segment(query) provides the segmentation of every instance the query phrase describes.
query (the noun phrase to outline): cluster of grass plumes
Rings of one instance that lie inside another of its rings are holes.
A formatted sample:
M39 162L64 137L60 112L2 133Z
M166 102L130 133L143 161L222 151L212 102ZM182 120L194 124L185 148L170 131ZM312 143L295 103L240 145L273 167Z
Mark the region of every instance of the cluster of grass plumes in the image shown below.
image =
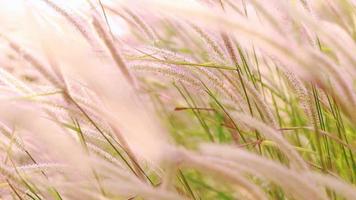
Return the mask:
M249 0L202 0L198 1L142 0L126 1L94 0L61 1L57 0L13 0L12 9L0 8L0 128L0 199L32 199L36 200L95 199L298 199L356 199L356 157L356 97L355 93L356 67L356 2L352 0L273 0L269 1Z

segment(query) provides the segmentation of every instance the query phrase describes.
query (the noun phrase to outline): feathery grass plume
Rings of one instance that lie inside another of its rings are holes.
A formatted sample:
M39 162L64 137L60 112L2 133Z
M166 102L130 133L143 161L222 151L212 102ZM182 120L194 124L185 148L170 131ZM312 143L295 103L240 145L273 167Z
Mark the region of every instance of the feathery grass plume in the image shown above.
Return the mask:
M104 43L108 49L112 57L120 70L126 78L129 83L130 81L130 84L134 84L134 81L132 77L129 72L125 62L120 54L118 49L115 46L112 39L108 33L104 28L102 24L96 17L93 17L93 25L99 36L104 42Z
M32 92L32 91L26 84L22 83L23 82L17 79L17 78L12 76L11 74L6 71L2 69L0 69L0 79L2 83L3 84L7 86L13 90L21 94L27 94Z
M233 44L230 37L229 36L229 35L224 32L221 32L221 36L222 38L227 51L232 62L235 66L238 66L239 61L237 56L236 49Z
M204 69L200 69L200 71L204 76L205 81L206 79L206 84L207 84L211 87L216 88L216 91L220 92L231 99L234 104L240 109L244 108L244 107L241 103L242 97L237 93L236 95L232 90L232 88L230 84L222 79L213 71L206 69L202 68Z
M93 38L95 38L89 30L88 31L87 25L84 20L79 17L80 16L74 15L72 14L55 3L54 1L50 0L40 0L46 4L62 16L78 30L81 34L93 48L99 51L98 46L95 39Z
M256 175L259 174L268 178L278 183L282 187L289 191L292 196L299 199L311 198L320 199L327 199L324 194L319 188L315 187L315 183L311 182L308 176L304 176L299 172L288 169L283 166L273 162L239 149L235 148L204 144L201 148L202 153L209 156L213 156L214 158L210 160L228 167L233 167L237 166L242 167L239 169ZM287 178L301 183L297 187L289 182L284 180Z
M148 37L149 39L153 41L153 44L160 39L157 38L159 38L153 29L146 24L139 16L129 9L127 8L125 8L124 11L136 22L145 33Z
M225 181L230 181L238 186L238 188L242 188L247 191L242 191L241 194L246 192L250 195L242 195L250 199L260 199L262 200L266 198L262 191L258 187L242 176L238 169L232 170L221 165L216 164L209 162L209 160L200 155L196 155L186 151L179 152L182 160L178 163L180 167L181 166L192 167L200 170L207 171L211 173L217 177Z
M290 83L290 86L296 91L297 97L306 115L309 119L310 123L314 126L318 126L319 122L317 118L315 118L316 114L315 115L315 110L313 105L313 101L311 101L310 96L310 94L308 94L308 90L306 88L298 78L290 72L286 71L285 73L286 77ZM315 123L316 121L316 125Z
M59 84L55 77L51 73L48 69L47 67L46 67L34 56L15 42L7 37L3 35L0 35L0 37L5 39L9 44L10 48L13 49L13 50L27 61L37 70L42 74L45 79L47 79L53 84L58 86Z
M193 24L191 25L194 31L195 30L202 38L212 52L214 52L214 54L210 56L213 57L210 59L215 59L219 61L221 60L223 63L226 59L225 56L220 46L219 46L217 41L216 41L211 37L203 30L199 27ZM210 54L210 51L206 51Z
M151 66L148 64L130 64L133 66L130 66L131 69L139 72L143 75L147 75L147 71L149 74L150 72L161 76L166 76L176 82L183 82L187 84L191 87L196 88L198 91L200 86L200 82L189 76L185 70L179 69L178 70L174 68L161 65L161 67L155 66Z

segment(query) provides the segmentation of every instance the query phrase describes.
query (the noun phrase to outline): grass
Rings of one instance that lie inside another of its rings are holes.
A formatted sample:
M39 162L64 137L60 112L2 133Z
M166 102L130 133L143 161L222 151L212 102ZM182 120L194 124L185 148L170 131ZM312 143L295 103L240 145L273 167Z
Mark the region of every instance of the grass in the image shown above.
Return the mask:
M312 199L356 199L356 100L355 86L356 46L355 27L356 5L353 0L271 1L244 0L176 1L161 0L109 1L80 0L71 2L55 0L28 1L14 0L12 10L0 9L0 19L3 26L0 30L0 150L0 199L31 199L35 200L96 199L110 200L123 199ZM126 31L123 35L117 28L122 28Z

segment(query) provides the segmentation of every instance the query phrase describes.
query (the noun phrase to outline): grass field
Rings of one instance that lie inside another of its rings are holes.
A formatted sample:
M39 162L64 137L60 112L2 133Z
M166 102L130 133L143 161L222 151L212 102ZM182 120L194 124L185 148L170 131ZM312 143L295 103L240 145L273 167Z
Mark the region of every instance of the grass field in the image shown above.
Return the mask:
M14 0L0 3L0 199L63 200L176 199L209 200L252 199L327 200L356 200L356 2L352 0L120 0Z

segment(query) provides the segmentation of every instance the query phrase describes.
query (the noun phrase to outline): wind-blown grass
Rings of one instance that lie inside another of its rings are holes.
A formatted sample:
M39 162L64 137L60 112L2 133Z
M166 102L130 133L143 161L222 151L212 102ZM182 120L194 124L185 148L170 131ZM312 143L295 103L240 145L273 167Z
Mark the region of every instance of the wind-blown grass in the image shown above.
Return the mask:
M131 1L91 0L66 1L52 0L30 1L14 0L16 11L0 8L0 103L0 198L5 199L64 199L302 199L356 199L356 97L355 93L356 61L356 2L352 0L273 1L241 0L202 0L198 1L138 0ZM125 24L125 35L116 30Z

